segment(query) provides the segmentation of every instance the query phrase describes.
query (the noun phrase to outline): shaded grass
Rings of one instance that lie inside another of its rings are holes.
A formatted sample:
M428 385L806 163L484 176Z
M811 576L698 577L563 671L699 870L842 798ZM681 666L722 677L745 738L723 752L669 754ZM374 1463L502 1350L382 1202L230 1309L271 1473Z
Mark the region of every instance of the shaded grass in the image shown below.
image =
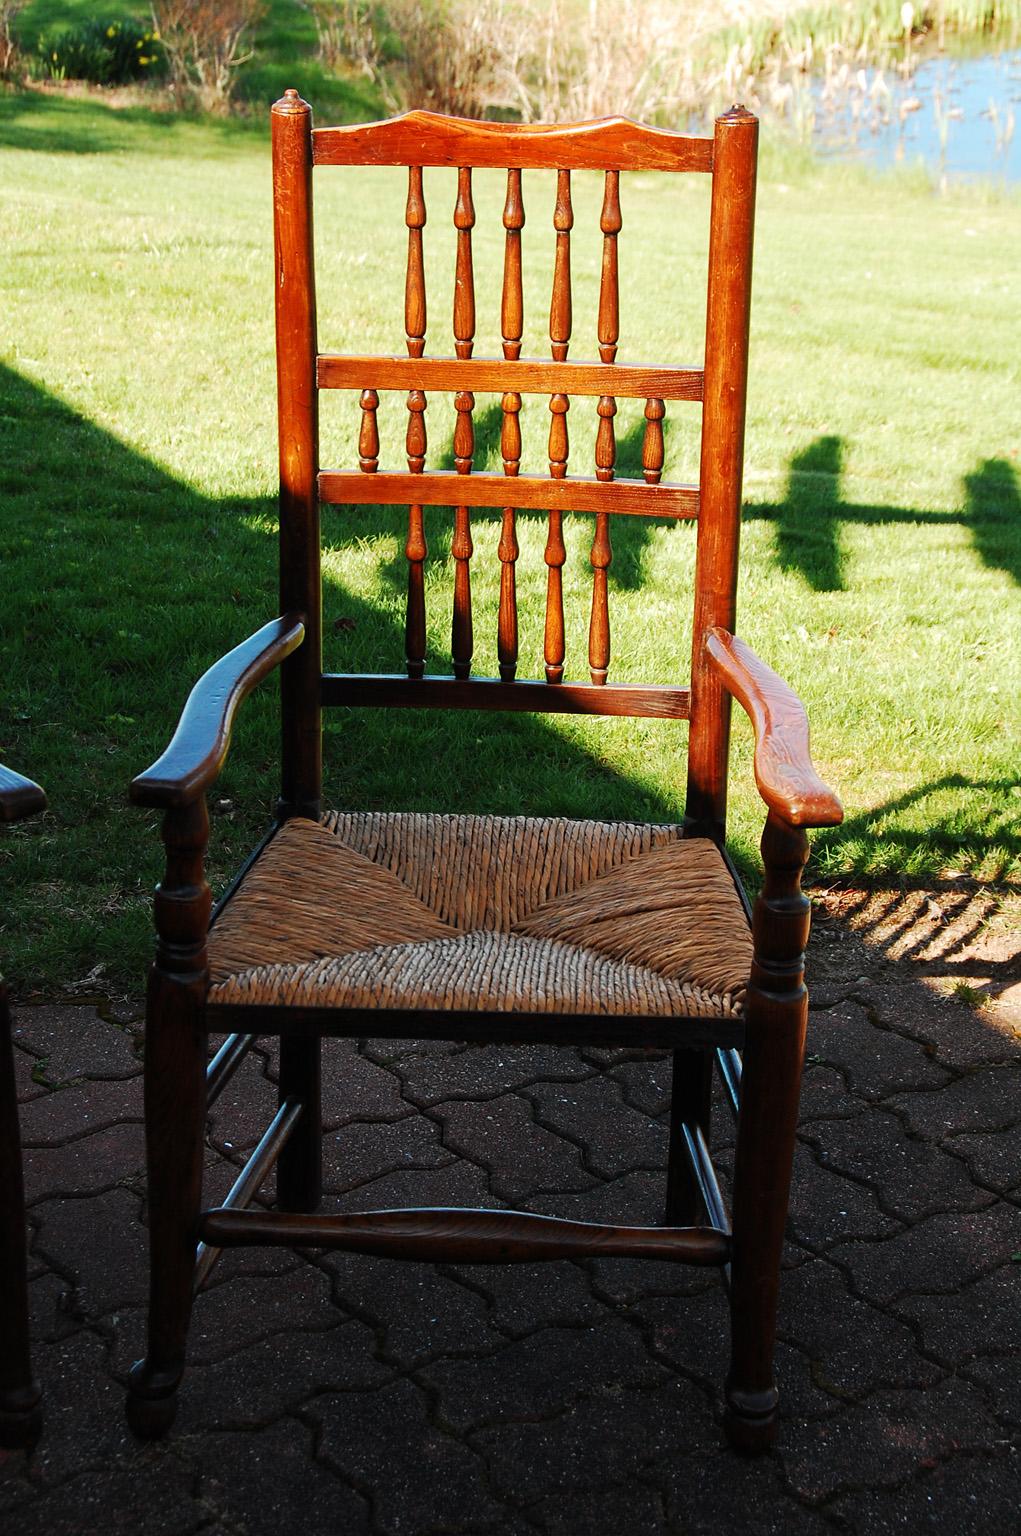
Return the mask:
M0 757L47 784L53 810L2 839L7 966L20 986L55 984L104 964L112 978L137 985L149 950L149 893L161 869L155 819L125 806L126 781L161 750L192 677L276 611L271 255L267 145L253 131L111 113L96 105L11 96L0 104L0 169L7 192L0 284L9 325L0 360L0 541L5 577L3 628L8 681L0 713ZM914 185L824 170L764 179L759 224L740 612L741 632L807 699L819 766L848 802L848 824L816 838L815 869L826 877L930 879L952 870L985 880L1018 880L1021 864L1016 766L1021 561L1016 350L1005 345L1005 317L1017 312L1017 202L963 192L937 201ZM328 799L335 804L677 819L683 812L685 731L663 723L400 713L388 719L370 711L331 714L326 751ZM399 350L403 339L403 187L399 174L326 172L317 191L322 348ZM624 183L622 358L699 359L707 207L704 184L630 176ZM672 682L687 677L694 529L623 518L615 522L611 593L615 678ZM325 513L327 666L398 671L403 650L403 514L372 508ZM269 816L276 792L276 691L265 684L248 703L214 807L211 871L222 884ZM552 187L526 176L526 351L543 353L552 244ZM451 183L439 172L427 180L431 347L446 348L452 297ZM598 182L577 178L574 353L592 355L598 278ZM541 676L542 519L521 516L522 676ZM474 521L477 671L495 673L496 522L482 513ZM449 669L449 514L430 516L429 645L434 668ZM584 676L590 519L568 524L568 672ZM731 835L740 860L751 867L762 810L751 784L748 730L735 727ZM501 188L495 175L478 173L475 253L480 297L499 282ZM352 463L358 402L336 395L323 402L323 461ZM668 469L682 479L695 470L698 409L678 407L669 415ZM404 402L386 397L380 406L383 466L403 463ZM524 408L525 466L543 469L549 411L536 399ZM499 466L499 402L478 397L479 465ZM449 462L454 411L436 397L428 411L431 463ZM576 463L591 462L595 411L578 399L569 415ZM640 413L620 404L621 465L640 453ZM480 300L478 353L498 352L498 303Z

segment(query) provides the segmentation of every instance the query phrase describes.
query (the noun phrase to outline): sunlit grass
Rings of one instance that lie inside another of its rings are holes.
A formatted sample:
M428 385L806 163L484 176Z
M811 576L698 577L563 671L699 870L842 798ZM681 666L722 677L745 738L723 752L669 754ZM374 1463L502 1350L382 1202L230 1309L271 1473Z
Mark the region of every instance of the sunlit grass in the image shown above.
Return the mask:
M253 131L112 113L97 105L7 97L0 104L0 169L7 197L0 243L0 296L7 321L0 356L0 534L5 586L0 757L47 784L52 812L2 839L6 964L20 987L51 986L101 965L129 986L139 982L149 943L148 896L160 867L156 820L126 807L126 781L161 749L192 677L276 611L272 291L268 143ZM815 839L816 878L1018 880L1021 521L1018 480L1018 201L975 190L936 198L915 179L881 180L771 157L760 192L739 629L807 700L820 768L846 799L848 824ZM333 804L675 818L684 813L684 731L662 723L363 713L329 717L327 791ZM403 188L399 174L322 172L318 208L321 347L402 350ZM707 187L695 180L624 179L622 359L699 360ZM327 665L339 669L398 670L402 659L403 514L370 510L325 512ZM686 679L695 531L620 519L611 574L612 672L618 679ZM221 883L267 818L276 795L276 693L268 684L248 703L214 809L211 869ZM538 175L526 179L526 351L545 352L553 188ZM501 190L494 175L477 176L478 352L497 352ZM598 265L598 183L580 176L576 193L575 356L593 356ZM450 179L436 172L429 183L430 348L448 348L453 263ZM542 519L521 516L522 675L541 676ZM496 521L475 517L476 670L495 673ZM568 672L585 676L590 519L568 523ZM430 517L429 642L434 669L449 668L449 517ZM735 727L731 835L740 859L752 863L762 811L751 783L748 729ZM323 460L352 464L357 401L332 397L323 404ZM667 442L672 475L694 473L698 408L675 407ZM525 404L525 466L543 469L549 412L541 399ZM479 466L499 467L497 401L478 397ZM383 466L402 464L404 403L382 402ZM437 398L428 411L431 462L449 463L453 411ZM579 398L569 416L577 468L591 461L595 412ZM638 418L621 405L621 465L635 464Z

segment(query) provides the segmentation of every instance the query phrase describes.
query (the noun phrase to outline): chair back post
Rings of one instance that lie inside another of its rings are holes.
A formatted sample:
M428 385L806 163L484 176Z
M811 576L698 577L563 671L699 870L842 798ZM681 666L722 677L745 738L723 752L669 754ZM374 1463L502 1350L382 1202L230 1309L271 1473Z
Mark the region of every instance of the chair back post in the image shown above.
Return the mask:
M715 122L710 229L698 531L691 685L691 719L685 828L689 835L708 836L722 842L725 832L730 716L730 698L709 669L704 652L705 633L715 625L734 630L741 507L758 124L756 117L742 107L733 107Z
M318 819L321 793L321 681L322 665L320 543L318 489L318 397L316 379L317 348L312 215L312 112L295 90L289 90L272 108L275 292L280 488L280 612L300 612L305 624L305 641L282 664L282 786L278 811L282 819L294 815Z

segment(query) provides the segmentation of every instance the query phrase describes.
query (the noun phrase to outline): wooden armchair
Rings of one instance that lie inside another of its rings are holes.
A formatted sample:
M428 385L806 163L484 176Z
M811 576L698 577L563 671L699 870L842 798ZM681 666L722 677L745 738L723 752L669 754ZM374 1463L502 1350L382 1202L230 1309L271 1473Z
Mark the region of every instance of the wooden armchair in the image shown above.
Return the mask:
M615 120L565 127L505 126L415 113L384 123L313 130L310 108L291 90L272 108L279 406L281 616L218 662L195 687L168 751L131 785L135 803L165 810L166 875L156 895L157 957L150 977L145 1068L151 1268L148 1352L131 1373L128 1419L140 1435L159 1435L172 1421L193 1295L223 1247L251 1243L332 1247L408 1259L487 1263L630 1254L718 1267L729 1274L733 1326L726 1423L735 1446L758 1451L775 1434L774 1315L796 1120L807 1003L802 971L810 908L799 887L808 826L839 822L841 804L812 771L802 705L733 633L741 492L757 120L734 107L704 140ZM324 1035L621 1045L673 1050L675 1071L664 1226L608 1226L500 1210L399 1210L320 1215L319 1039ZM682 828L575 820L321 811L321 709L331 705L549 711L689 720L687 817ZM635 170L712 177L706 351L702 369L617 364L619 177ZM319 354L313 273L312 182L335 164L407 167L406 357ZM407 676L324 675L321 658L319 502L408 505ZM699 518L691 688L609 684L607 576L613 515ZM282 785L278 820L211 920L203 863L209 829L204 796L226 757L234 715L245 694L279 664L282 694ZM281 1036L280 1109L221 1209L201 1208L205 1110L260 1033ZM752 915L724 848L730 698L753 719L756 779L767 808L764 887ZM550 361L522 358L521 169L557 173ZM473 358L472 166L507 172L501 359ZM426 356L423 166L456 169L455 357ZM571 169L605 173L597 362L571 361ZM548 515L545 680L517 680L515 508ZM454 505L453 677L425 676L425 507ZM590 682L564 681L563 516L565 511L594 515ZM501 510L498 678L472 677L471 507ZM318 391L360 390L359 469L319 468ZM698 486L662 483L665 402L702 402L702 454ZM709 1105L714 1057L739 1118L731 1226L708 1151ZM521 394L550 397L549 477L519 474ZM504 475L473 473L475 391L502 395ZM615 479L615 398L645 400L643 480ZM379 470L378 391L408 391L407 473ZM455 396L454 471L427 470L423 413L428 392ZM567 477L569 395L597 398L595 476ZM253 1195L276 1164L277 1211L250 1208ZM229 1035L207 1068L207 1032Z
M41 1428L40 1389L32 1377L28 1321L25 1211L9 1001L6 987L0 977L0 1331L0 1445L9 1447L34 1442ZM13 823L44 810L47 797L38 785L0 764L0 823Z

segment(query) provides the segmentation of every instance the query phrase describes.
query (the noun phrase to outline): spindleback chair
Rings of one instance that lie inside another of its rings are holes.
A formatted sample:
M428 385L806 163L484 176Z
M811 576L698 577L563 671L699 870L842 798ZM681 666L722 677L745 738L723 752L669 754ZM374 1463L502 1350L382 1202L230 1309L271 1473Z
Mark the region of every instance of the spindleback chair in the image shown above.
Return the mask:
M376 124L313 130L310 108L291 90L272 108L280 472L280 616L223 658L195 686L167 752L132 784L134 802L165 810L166 875L156 895L157 955L149 983L145 1067L151 1282L147 1356L132 1369L127 1413L138 1434L160 1435L172 1421L194 1291L224 1247L252 1243L330 1247L413 1260L483 1263L641 1254L729 1270L733 1336L725 1421L735 1446L761 1450L775 1434L774 1318L796 1119L807 1003L802 971L810 908L799 888L809 826L839 822L841 806L811 768L805 712L792 692L733 635L744 425L757 121L740 107L719 118L711 140L611 120L568 127L507 126L417 113ZM521 1041L672 1049L674 1061L665 1226L609 1226L499 1210L413 1210L315 1214L321 1191L320 1042L323 1036ZM687 813L683 827L515 817L321 811L321 709L326 705L531 710L689 720ZM705 367L623 366L617 363L619 180L633 170L712 177ZM406 357L320 354L313 273L312 182L333 165L407 168ZM322 673L319 503L408 506L406 676ZM608 684L610 516L698 517L691 687ZM278 664L282 691L282 787L276 824L212 919L203 867L209 827L204 795L222 768L238 703ZM222 1208L200 1208L205 1110L259 1034L280 1035L279 1111ZM764 885L752 916L724 848L730 697L752 716L757 783L767 806ZM556 172L551 360L522 358L521 170ZM501 359L475 358L472 167L502 168L507 173ZM424 166L456 170L454 358L425 355ZM604 172L598 362L570 362L572 169ZM548 515L545 680L517 680L516 508ZM454 505L453 677L425 676L425 508ZM594 514L590 682L564 681L563 512ZM501 511L498 678L472 678L471 507ZM319 469L317 392L360 390L359 469ZM663 483L665 402L701 402L702 444L699 486ZM707 1145L714 1057L739 1120L730 1225ZM378 391L408 391L407 473L379 471ZM502 395L504 474L473 473L475 390ZM642 481L614 478L616 397L646 401ZM521 394L548 398L550 476L519 475ZM455 396L454 471L427 470L423 412L429 391ZM595 476L567 477L569 395L596 397ZM275 1164L276 1210L252 1208L253 1197ZM207 1068L208 1033L228 1036Z
M0 976L0 1446L28 1445L37 1438L41 1427L41 1392L33 1377L30 1354L27 1283L25 1205L8 991ZM41 812L46 806L46 796L38 785L0 764L0 823L10 824Z

